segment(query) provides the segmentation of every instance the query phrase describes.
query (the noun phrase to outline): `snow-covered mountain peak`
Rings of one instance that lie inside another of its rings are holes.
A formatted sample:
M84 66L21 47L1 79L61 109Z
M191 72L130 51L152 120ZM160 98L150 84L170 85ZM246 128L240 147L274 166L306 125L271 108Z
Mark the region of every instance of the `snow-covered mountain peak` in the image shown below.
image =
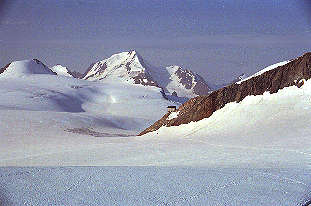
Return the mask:
M59 64L58 64L54 66L50 68L50 69L58 75L66 76L71 77L72 77L72 75L70 71L69 72L68 68L63 66Z
M184 69L179 66L175 65L167 67L155 67L145 62L141 55L136 50L115 54L108 58L100 61L91 65L85 74L83 79L90 80L111 80L151 86L161 87L168 96L174 94L174 96L190 98L195 96L208 94L210 90L207 84L202 77L187 69Z
M83 79L90 80L110 80L127 82L135 84L139 84L153 86L157 86L156 82L154 81L146 70L146 66L141 56L134 50L127 52L123 52L115 54L108 58L100 61L91 65L85 74Z
M179 96L184 96L193 97L199 95L206 95L209 93L210 89L208 85L202 77L188 69L183 69L182 67L175 65L171 65L173 66L166 67L166 69L170 75L170 80L166 88L171 93L175 92Z
M33 60L29 60L15 61L11 63L6 65L4 68L0 69L0 77L17 77L34 74L47 74L56 75L56 73L55 73L40 61L37 59L31 59Z

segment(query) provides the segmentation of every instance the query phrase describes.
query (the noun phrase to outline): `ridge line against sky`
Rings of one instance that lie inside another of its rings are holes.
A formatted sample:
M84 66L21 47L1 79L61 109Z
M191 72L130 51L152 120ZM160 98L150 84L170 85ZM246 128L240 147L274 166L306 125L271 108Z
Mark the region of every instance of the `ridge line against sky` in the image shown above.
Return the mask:
M136 0L132 1L120 0L91 1L79 0L54 1L50 0L30 0L26 1L18 0L3 0L0 4L0 68L12 61L24 59L38 58L49 66L61 64L72 70L84 72L90 64L108 57L115 53L136 49L145 60L156 66L178 65L192 70L198 73L211 83L221 83L230 81L241 73L250 75L267 66L278 62L294 58L311 49L311 2L307 0L265 0L261 1L249 0L239 0L235 1L225 0L214 1L204 0L187 0L183 1L171 0Z

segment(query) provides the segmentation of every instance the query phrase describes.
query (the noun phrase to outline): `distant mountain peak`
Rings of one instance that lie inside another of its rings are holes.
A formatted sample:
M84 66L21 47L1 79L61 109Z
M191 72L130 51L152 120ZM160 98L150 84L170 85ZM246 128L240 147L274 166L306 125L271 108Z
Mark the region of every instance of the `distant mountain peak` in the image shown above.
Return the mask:
M175 65L171 65L173 66L166 67L167 70L170 74L170 81L166 87L169 91L171 93L175 91L179 97L181 93L182 97L183 96L193 97L199 95L205 95L209 94L210 90L209 86L208 85L202 77L194 72L188 69L183 69L182 67Z
M85 74L83 79L90 80L107 80L122 81L131 83L152 86L158 86L146 70L146 66L141 56L134 50L131 51L118 53L119 54L115 54L108 58L95 63L91 65Z
M47 66L37 59L33 59L31 60L27 60L15 61L8 64L4 67L5 68L0 69L0 77L17 77L26 75L39 74L46 74L55 75L57 74L47 67Z
M103 80L124 81L136 84L140 84L146 86L153 86L162 88L167 95L177 94L180 97L191 97L208 94L210 90L207 84L202 77L188 69L184 69L179 66L175 65L160 68L152 66L144 61L141 55L135 50L115 54L108 58L92 64L87 70L83 78L87 80Z

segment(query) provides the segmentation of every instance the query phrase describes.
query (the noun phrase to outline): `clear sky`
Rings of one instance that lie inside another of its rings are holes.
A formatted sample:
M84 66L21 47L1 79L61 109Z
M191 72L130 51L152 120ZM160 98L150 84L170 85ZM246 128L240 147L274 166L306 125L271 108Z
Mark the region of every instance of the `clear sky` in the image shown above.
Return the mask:
M26 59L37 58L49 66L61 64L73 70L84 72L90 64L108 57L115 53L134 49L138 51L145 60L156 66L179 65L192 70L200 74L210 83L221 83L231 80L241 73L252 74L268 65L299 56L307 51L311 51L311 0L305 0L26 0L0 0L0 67L12 61Z

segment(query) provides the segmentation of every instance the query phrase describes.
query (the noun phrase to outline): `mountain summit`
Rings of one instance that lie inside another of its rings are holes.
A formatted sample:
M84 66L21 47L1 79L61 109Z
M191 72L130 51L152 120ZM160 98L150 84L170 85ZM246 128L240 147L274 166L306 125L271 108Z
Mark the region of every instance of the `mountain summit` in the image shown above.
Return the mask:
M147 68L143 60L137 52L133 50L133 51L115 54L108 58L93 64L89 68L82 79L89 80L112 80L123 81L131 83L152 86L158 86L152 78L148 72L146 68Z
M0 69L0 77L17 77L34 74L47 74L56 75L56 73L54 72L45 65L40 61L36 59L31 59L33 60L29 60L15 61L6 65L4 68Z
M187 69L184 69L176 65L163 68L153 66L149 64L134 50L132 51L115 54L108 58L93 64L88 68L84 75L83 79L92 81L96 80L105 81L109 80L126 82L134 84L138 84L146 86L155 86L163 89L167 96L171 95L190 98L200 95L207 95L210 91L209 87L202 77Z

